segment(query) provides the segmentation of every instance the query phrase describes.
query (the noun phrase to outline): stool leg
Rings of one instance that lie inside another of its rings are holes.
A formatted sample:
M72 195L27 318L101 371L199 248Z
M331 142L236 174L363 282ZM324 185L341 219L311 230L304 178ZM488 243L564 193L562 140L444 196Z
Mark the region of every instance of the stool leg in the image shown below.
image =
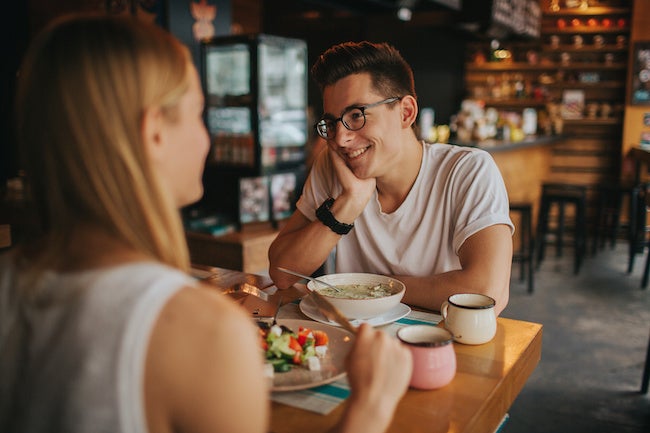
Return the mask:
M617 196L614 210L612 226L612 231L610 234L610 248L614 249L616 245L617 237L618 233L620 229L620 217L623 200L623 193L619 193Z
M527 264L528 268L528 293L532 294L534 290L534 278L533 274L534 270L533 260L534 256L534 243L532 231L532 216L530 211L526 211L524 219L525 219L526 247L527 252L525 260Z
M629 227L628 240L629 244L628 261L628 266L627 273L632 273L633 269L636 252L637 234L637 219L639 192L639 187L634 187L631 194L630 200L629 223Z
M530 221L526 211L524 209L521 213L521 235L519 239L521 243L519 247L521 250L521 261L519 269L519 281L524 281L526 277L526 266L529 261L525 259L530 256L530 249L528 244L529 240L529 236L528 233Z
M584 258L586 247L586 224L581 223L586 221L585 206L587 204L581 201L576 204L576 216L575 239L575 245L574 274L578 274L581 267L583 256Z
M549 207L549 202L542 199L538 218L536 242L537 242L537 246L536 251L537 256L536 265L539 267L544 257L546 242L546 234L548 229Z
M519 249L521 257L520 264L520 271L519 269L520 277L520 281L524 281L525 277L526 258L525 258L527 250L525 231L525 224L526 224L524 212L521 212L521 220L520 227L522 228L522 232L520 236L520 242Z
M646 358L643 372L642 381L641 393L646 394L648 390L650 379L650 338L649 338L647 350L646 354Z
M559 209L558 223L556 241L556 256L561 258L563 251L563 243L565 224L564 226L565 211L564 202L560 202L558 205Z
M649 250L645 263L644 270L642 278L641 287L642 289L646 289L648 282L650 271L650 252Z
M607 201L605 197L606 193L605 191L601 190L599 194L598 200L598 204L595 219L595 223L594 227L593 236L592 250L591 252L592 256L596 256L601 242L601 231L605 231L603 238L604 240L606 238L607 228L607 214L604 209Z

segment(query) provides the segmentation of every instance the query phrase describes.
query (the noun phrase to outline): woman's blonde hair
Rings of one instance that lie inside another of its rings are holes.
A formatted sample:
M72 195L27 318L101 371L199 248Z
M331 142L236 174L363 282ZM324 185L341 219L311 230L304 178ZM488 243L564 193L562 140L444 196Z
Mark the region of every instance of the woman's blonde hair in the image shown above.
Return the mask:
M17 136L23 155L29 190L38 214L40 227L47 240L46 262L51 264L68 241L76 224L87 222L100 227L110 235L157 260L182 269L189 268L188 252L178 208L157 178L145 151L142 132L142 124L146 110L158 106L173 122L178 101L187 89L191 58L188 49L163 29L130 17L77 15L58 19L36 38L27 54L19 75L16 112L17 116Z

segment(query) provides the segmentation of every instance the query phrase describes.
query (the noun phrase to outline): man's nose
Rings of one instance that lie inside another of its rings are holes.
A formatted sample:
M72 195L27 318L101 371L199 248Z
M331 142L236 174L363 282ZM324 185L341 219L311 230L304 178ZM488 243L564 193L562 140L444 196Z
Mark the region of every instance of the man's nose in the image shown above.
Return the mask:
M354 131L351 131L344 126L341 121L336 127L334 136L333 140L337 146L342 147L346 147L351 140L354 133Z

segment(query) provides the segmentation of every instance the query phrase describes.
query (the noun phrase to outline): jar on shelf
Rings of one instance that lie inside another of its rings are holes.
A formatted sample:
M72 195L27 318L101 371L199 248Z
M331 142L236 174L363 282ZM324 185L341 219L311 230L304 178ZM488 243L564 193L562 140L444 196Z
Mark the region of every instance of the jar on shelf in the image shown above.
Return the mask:
M590 119L596 119L598 111L598 104L594 102L591 102L586 105L586 109L585 109L587 117Z
M526 59L529 65L535 65L539 63L539 54L537 51L533 50L528 50L526 53Z
M559 47L560 41L560 37L557 35L551 35L550 38L550 44L551 48L557 49Z
M593 44L595 48L602 48L604 45L604 37L601 35L594 35L593 38Z
M584 40L582 36L583 35L574 35L572 39L574 48L582 48L583 46Z
M609 103L605 102L604 101L601 105L600 110L600 115L602 119L608 119L610 116L612 112L612 107Z
M560 56L560 62L562 66L569 66L571 61L571 55L567 52L562 52Z

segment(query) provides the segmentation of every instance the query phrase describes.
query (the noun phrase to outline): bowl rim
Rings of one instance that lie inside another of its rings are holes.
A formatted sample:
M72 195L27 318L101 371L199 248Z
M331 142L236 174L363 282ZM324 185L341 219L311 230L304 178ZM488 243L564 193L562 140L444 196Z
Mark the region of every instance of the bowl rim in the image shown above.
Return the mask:
M329 277L337 278L338 277L347 277L356 278L360 277L367 278L378 278L383 279L378 283L394 282L400 290L394 292L389 295L376 298L364 298L360 299L350 298L345 298L333 296L319 292L323 296L339 300L362 301L384 300L398 296L403 296L406 286L403 282L396 278L380 274L357 272L344 272L340 273L332 273L316 277L333 285L341 283L330 281ZM307 284L308 289L313 290L316 283L310 280Z

